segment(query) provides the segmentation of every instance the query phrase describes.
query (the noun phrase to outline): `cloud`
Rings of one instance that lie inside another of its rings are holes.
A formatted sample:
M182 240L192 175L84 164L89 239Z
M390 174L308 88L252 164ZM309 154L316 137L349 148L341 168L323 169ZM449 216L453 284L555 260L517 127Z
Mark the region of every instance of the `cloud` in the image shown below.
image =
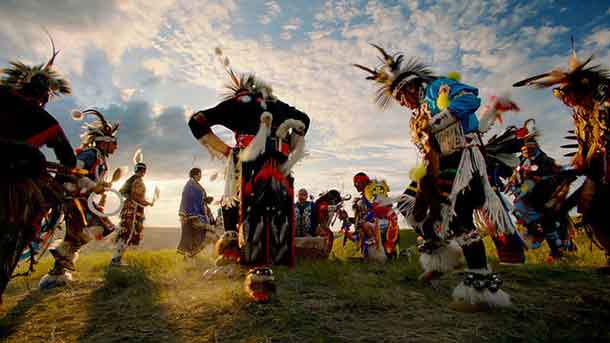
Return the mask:
M197 1L173 0L124 2L118 1L81 2L70 7L67 0L59 0L58 6L46 11L34 1L0 5L0 60L15 57L37 62L48 59L50 47L38 24L48 27L61 50L58 67L75 85L75 97L61 99L50 106L67 127L73 142L78 139L79 127L66 118L71 107L97 106L122 122L120 150L112 159L113 164L128 163L136 146L142 146L152 162L150 178L162 182L169 207L177 196L184 172L195 163L211 168L219 168L195 142L187 128L185 117L193 111L215 105L227 75L212 52L215 47L221 47L237 71L252 72L271 83L281 99L308 113L313 121L307 140L310 157L296 167L297 185L310 187L316 192L341 185L349 191L353 173L363 170L388 179L393 191L399 192L408 182L408 170L418 161L408 133L409 111L396 105L383 112L373 102L375 86L349 64L358 63L374 66L378 63L376 52L368 43L378 43L389 50L420 58L441 75L453 70L461 71L464 82L479 87L484 104L489 96L504 93L518 79L564 65L568 59L564 44L554 44L575 27L547 15L541 25L539 18L548 13L543 2L512 3L500 0L489 1L475 0L469 2L408 0L393 2L354 0L325 1L320 5L298 12L273 0L254 6L263 16L253 16L249 6L237 1ZM551 133L562 132L572 125L568 110L545 90L512 89L513 96L525 111L521 114L507 117L507 123L521 124L528 116L536 116L543 133L543 147L557 157L559 136ZM609 47L608 25L602 25L586 38L584 55ZM227 130L217 129L224 138L232 136Z
M117 63L124 52L132 48L147 48L151 46L152 38L157 36L164 22L162 14L173 4L174 0L161 0L152 2L141 0L132 1L98 0L77 2L65 0L55 1L51 4L42 5L38 0L24 0L16 2L0 2L0 31L13 49L13 54L34 56L33 60L48 58L50 48L47 38L41 27L46 27L53 37L57 46L62 52L57 63L62 71L71 71L74 65L78 65L90 47L96 47L103 49L113 63Z
M267 11L264 15L259 18L259 22L264 25L270 24L280 13L281 11L281 7L277 1L266 1L265 6Z
M551 27L549 26L543 26L533 30L535 36L534 40L536 44L542 45L546 45L553 41L556 35L569 31L568 27L562 26Z
M282 29L281 38L285 40L290 40L295 32L300 29L303 24L303 20L299 18L291 18L287 23L282 26Z
M585 44L589 45L593 44L597 46L597 48L605 48L609 46L610 46L610 29L607 28L603 29L599 28L601 29L598 29L591 35L585 39Z

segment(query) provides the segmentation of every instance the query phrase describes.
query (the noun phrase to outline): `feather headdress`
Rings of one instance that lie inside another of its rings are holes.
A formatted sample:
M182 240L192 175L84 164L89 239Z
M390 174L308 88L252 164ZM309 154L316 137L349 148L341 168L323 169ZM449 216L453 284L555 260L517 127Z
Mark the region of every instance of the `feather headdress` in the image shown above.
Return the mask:
M227 100L244 95L251 95L255 97L260 97L266 100L275 100L272 87L269 84L258 78L252 73L247 73L239 74L234 72L230 65L230 61L228 57L224 56L222 51L219 47L215 48L215 53L229 76L229 82L225 87L227 90L223 96L223 100Z
M58 96L64 94L68 95L72 93L68 82L60 77L60 75L52 68L55 59L59 52L55 47L52 37L49 35L52 47L52 55L47 63L33 66L29 66L19 61L10 61L11 67L2 69L3 77L0 81L0 84L12 88L21 93L27 95L47 94L50 96Z
M513 87L532 86L539 88L545 88L559 85L556 92L557 97L568 91L579 91L607 92L610 85L610 71L598 65L588 66L595 56L592 55L582 63L578 58L574 47L574 43L572 38L572 52L569 61L567 70L555 69L549 72L533 76L520 81L513 84Z
M109 123L105 118L103 114L94 109L88 109L84 111L73 110L71 115L74 120L82 120L87 116L92 116L96 119L89 123L85 123L82 127L84 131L81 135L81 147L92 147L96 141L116 142L116 137L119 127L119 122L113 122Z
M381 55L380 59L382 63L379 67L372 69L355 63L354 66L371 74L365 78L381 84L376 93L376 103L383 108L386 108L390 102L396 95L398 91L408 84L413 83L425 84L432 82L436 77L428 66L415 58L411 58L404 63L404 55L400 54L390 55L382 48L374 44L370 44L378 50Z

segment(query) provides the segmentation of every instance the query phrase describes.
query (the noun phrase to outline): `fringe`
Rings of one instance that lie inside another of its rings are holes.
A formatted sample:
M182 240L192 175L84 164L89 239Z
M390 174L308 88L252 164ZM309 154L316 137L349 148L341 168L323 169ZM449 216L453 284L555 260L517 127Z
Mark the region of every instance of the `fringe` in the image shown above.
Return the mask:
M461 247L453 239L447 245L440 248L431 254L422 253L420 256L420 264L424 272L428 272L437 271L443 273L449 272L453 270L461 264L461 260L463 255Z
M449 209L442 208L443 227L445 231L448 230L449 224L455 214L454 209L455 203L458 195L467 188L476 172L480 177L483 184L483 188L485 195L485 202L483 206L483 210L489 220L496 228L498 232L506 234L513 234L516 229L509 215L498 196L493 190L489 182L487 174L485 160L480 150L477 146L471 146L463 150L460 162L449 199L451 205Z
M404 194L399 197L397 209L403 215L406 220L408 225L415 229L417 227L422 224L414 218L413 212L415 205L416 197Z
M236 169L234 156L230 155L227 159L227 165L225 171L225 186L223 195L220 201L221 207L233 207L237 205L238 201L237 192L236 175Z

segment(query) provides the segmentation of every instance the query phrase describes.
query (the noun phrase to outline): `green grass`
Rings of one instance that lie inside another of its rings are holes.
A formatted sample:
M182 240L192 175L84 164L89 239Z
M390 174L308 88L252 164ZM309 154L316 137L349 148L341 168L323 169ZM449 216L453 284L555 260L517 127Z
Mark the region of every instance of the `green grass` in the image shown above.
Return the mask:
M568 266L565 262L552 266L542 263L547 255L544 250L528 251L529 264L515 267L496 266L505 280L504 289L513 297L514 307L489 313L461 314L447 309L452 289L459 281L459 274L444 275L436 291L417 282L419 271L417 256L384 265L341 261L338 257L352 247L343 249L340 238L335 249L335 260L304 262L291 270L282 267L274 269L278 287L277 297L268 304L252 304L243 293L241 280L206 281L202 277L203 271L212 265L211 257L201 256L193 262L186 262L173 251L129 251L126 257L131 266L124 269L106 269L111 254L96 252L83 256L77 263L76 280L66 288L38 292L36 282L50 267L51 260L42 261L33 277L17 279L10 284L0 311L0 342L339 342L545 342L610 341L608 326L610 319L610 278L597 273L595 269L603 264L603 254L597 250L589 251L583 239L579 251ZM403 250L414 242L415 236L401 233L401 243ZM496 265L493 249L489 243L491 264Z

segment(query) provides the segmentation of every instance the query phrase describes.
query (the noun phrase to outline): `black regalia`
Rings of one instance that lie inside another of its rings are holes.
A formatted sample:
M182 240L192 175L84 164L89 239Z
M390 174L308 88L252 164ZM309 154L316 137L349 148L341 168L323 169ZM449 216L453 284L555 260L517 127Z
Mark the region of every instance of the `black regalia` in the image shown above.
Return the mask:
M53 48L53 57L45 64L29 66L17 61L11 63L11 67L3 69L0 84L0 152L2 158L0 165L0 176L3 181L0 185L0 224L2 231L0 238L0 304L2 294L12 275L22 253L29 245L30 249L30 261L34 261L34 250L31 244L40 232L43 218L51 208L58 208L63 196L61 187L48 172L45 156L39 150L43 145L52 148L62 167L73 168L76 163L75 155L61 127L53 116L43 108L51 97L70 93L70 88L67 82L59 76L52 66L57 53ZM60 213L56 209L55 216Z
M213 156L223 156L227 158L227 163L225 191L222 200L224 226L226 231L238 231L241 251L241 263L247 265L293 264L294 260L294 230L293 179L290 175L290 168L302 157L304 146L304 134L308 131L310 120L306 114L281 101L274 96L270 87L251 75L239 76L229 69L231 80L229 92L223 101L215 107L197 112L191 116L188 124L195 138L210 151ZM210 128L216 125L224 126L235 133L236 147L230 148L215 135Z

